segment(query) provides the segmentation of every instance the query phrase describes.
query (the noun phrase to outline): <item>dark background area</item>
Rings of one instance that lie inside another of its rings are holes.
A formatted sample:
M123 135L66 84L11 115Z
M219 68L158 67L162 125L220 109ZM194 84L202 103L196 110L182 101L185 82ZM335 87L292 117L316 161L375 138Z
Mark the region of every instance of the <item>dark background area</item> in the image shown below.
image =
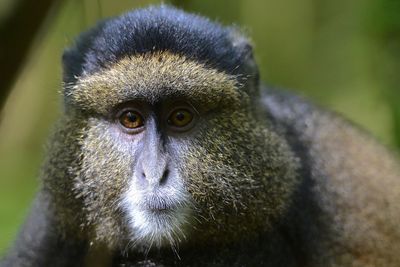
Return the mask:
M237 24L247 32L254 44L255 54L261 70L262 79L272 85L291 89L321 105L337 111L368 130L391 149L398 150L400 144L400 0L306 0L302 1L292 0L192 0L168 2L189 11L205 15L226 25ZM0 189L0 254L10 244L25 216L39 183L38 176L46 139L53 123L61 110L59 95L61 84L61 69L60 60L63 49L71 44L78 33L91 26L100 19L116 15L134 8L160 3L160 1L129 0L43 0L39 1L23 0L0 0Z

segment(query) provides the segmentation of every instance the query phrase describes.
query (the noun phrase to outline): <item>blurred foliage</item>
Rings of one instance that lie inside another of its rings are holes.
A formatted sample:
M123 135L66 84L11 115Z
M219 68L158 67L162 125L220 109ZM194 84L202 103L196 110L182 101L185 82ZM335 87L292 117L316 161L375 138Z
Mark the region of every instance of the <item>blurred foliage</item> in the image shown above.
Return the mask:
M5 10L1 18L0 27L0 36L7 36L0 43L0 73L2 73L2 79L0 79L0 106L2 107L8 96L12 86L19 72L28 53L32 43L38 32L46 20L53 20L50 10L58 7L59 0L42 0L38 2L27 0L16 0L12 2L7 2L10 0L5 0L6 4L2 4Z
M261 70L261 77L270 84L294 90L342 114L371 131L381 141L391 147L400 146L400 107L399 102L400 64L400 3L396 0L306 0L302 1L290 0L275 1L271 0L187 0L171 2L187 10L201 14L226 24L238 24L251 36L255 49L255 54ZM25 216L39 183L37 179L44 151L43 147L50 128L62 108L58 97L61 81L60 58L64 47L70 45L78 33L94 24L97 20L160 1L130 0L64 0L54 19L43 26L34 43L27 59L3 110L0 125L0 253L10 244ZM6 9L8 5L0 5L0 9Z
M378 67L375 69L377 73L376 77L382 85L382 89L388 102L393 120L392 119L393 127L394 141L398 148L400 145L400 105L399 101L400 97L400 59L400 20L399 16L400 12L400 1L390 0L382 0L374 3L369 10L369 16L367 16L367 29L373 43L377 49L374 60Z

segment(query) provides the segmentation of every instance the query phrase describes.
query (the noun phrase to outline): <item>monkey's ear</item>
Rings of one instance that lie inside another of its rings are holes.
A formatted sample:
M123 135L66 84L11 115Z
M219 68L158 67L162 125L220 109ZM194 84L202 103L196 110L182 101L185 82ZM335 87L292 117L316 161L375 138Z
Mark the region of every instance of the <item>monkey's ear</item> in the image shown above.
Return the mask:
M259 80L259 70L253 55L253 47L251 42L247 36L240 29L236 27L230 27L230 35L231 41L233 48L237 51L241 58L240 62L242 62L241 66L238 66L238 73L240 73L239 81L247 87L247 89L252 91L248 93L255 93L253 90L258 90Z
M98 65L98 60L93 52L93 47L96 42L100 42L96 38L103 28L107 20L99 21L96 26L90 30L81 34L74 42L72 46L64 50L62 57L63 73L63 82L66 84L72 84L76 82L77 78L84 74L85 71L93 71Z
M82 74L83 58L83 57L75 47L71 47L73 48L68 48L64 50L62 57L63 75L63 82L66 84L70 84L75 83L76 79Z

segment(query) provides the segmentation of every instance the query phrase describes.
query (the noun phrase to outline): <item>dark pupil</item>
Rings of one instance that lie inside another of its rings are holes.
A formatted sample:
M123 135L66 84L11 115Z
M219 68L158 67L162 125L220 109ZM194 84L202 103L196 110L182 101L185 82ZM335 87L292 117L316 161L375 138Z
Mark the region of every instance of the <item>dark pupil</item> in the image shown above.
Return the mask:
M135 122L137 121L137 117L134 113L128 112L127 115L127 119L131 122Z
M176 119L179 121L183 121L185 118L185 117L184 113L180 112L179 111L176 115Z

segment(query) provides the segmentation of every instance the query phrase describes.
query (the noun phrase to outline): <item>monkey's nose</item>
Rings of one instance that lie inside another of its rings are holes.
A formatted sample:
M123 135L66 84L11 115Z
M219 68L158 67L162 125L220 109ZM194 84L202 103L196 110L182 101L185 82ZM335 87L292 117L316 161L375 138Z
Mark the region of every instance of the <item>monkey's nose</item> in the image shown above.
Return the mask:
M138 173L137 177L136 177L140 186L144 187L153 186L163 186L167 184L169 180L170 172L169 168L167 167L161 168L157 170L157 168L148 168L142 167L141 169Z

